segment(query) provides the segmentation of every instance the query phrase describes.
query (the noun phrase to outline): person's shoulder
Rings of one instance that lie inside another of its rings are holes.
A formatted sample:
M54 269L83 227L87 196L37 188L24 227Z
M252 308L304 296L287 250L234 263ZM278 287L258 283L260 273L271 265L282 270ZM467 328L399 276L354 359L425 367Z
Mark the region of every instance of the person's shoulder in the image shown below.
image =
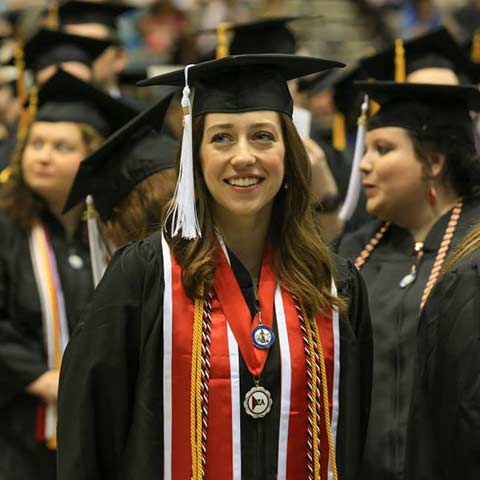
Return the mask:
M0 241L4 244L16 239L20 236L24 236L27 234L25 229L19 225L17 221L16 221L4 212L0 211Z
M350 257L358 255L360 252L370 240L375 233L379 230L383 223L382 221L375 219L365 224L357 230L343 235L338 244L338 254L351 258Z
M161 276L163 270L162 241L161 233L155 233L144 239L130 242L118 249L113 256L103 277L97 288L96 297L105 298L117 297L127 301L133 298L140 298L140 291L145 283L144 280L147 276Z
M358 271L354 265L353 262L337 254L332 254L332 258L334 263L334 276L339 294L343 295L350 296L358 286L359 279L359 275Z

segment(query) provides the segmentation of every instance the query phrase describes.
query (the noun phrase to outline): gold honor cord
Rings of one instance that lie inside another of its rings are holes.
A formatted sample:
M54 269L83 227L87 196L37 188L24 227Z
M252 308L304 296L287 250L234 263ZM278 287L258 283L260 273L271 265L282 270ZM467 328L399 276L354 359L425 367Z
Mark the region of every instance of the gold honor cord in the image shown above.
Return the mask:
M305 323L309 347L309 355L312 368L312 387L314 394L312 395L313 411L317 412L317 399L315 393L317 390L317 380L318 376L317 369L315 346L313 341L315 336L318 346L318 354L320 361L320 370L322 391L321 396L324 408L324 420L328 442L329 456L334 480L338 480L338 476L336 462L335 447L331 428L329 406L329 398L325 358L316 320L308 320L306 313L302 306L301 310ZM314 480L321 480L319 442L320 429L315 415L313 421L314 461ZM328 461L327 463L327 471L328 469Z
M192 480L199 480L203 478L204 474L202 463L202 415L201 392L201 361L202 329L204 305L203 292L203 286L200 293L201 299L195 299L192 352L191 394L190 414L191 428L192 477Z

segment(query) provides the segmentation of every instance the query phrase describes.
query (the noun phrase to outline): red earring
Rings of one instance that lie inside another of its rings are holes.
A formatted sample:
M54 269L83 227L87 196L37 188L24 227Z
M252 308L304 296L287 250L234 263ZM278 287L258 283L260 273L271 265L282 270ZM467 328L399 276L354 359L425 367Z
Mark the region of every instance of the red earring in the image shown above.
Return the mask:
M436 190L433 186L431 187L430 187L428 195L429 195L429 201L432 207L434 207L437 205L438 201L438 195Z

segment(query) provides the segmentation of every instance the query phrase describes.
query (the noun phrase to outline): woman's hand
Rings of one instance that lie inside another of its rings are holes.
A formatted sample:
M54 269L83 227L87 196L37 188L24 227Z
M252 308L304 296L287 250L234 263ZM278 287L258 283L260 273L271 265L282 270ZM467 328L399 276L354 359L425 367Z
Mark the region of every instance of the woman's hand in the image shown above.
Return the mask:
M26 388L26 392L31 395L36 396L42 398L45 402L52 403L56 403L58 397L59 375L59 370L49 370L43 374L30 384Z
M305 138L303 141L305 148L309 157L312 173L311 185L312 197L312 203L317 204L327 197L332 197L338 194L338 190L337 185L328 165L324 151L315 141L310 138Z

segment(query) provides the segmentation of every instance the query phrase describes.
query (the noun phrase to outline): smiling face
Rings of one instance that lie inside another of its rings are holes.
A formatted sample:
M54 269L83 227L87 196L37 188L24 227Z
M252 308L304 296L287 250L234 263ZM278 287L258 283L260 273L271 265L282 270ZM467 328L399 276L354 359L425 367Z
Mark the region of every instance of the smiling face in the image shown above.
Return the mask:
M25 182L31 189L55 208L62 208L80 163L88 153L80 128L77 124L68 122L35 122L32 127L22 156L22 171Z
M270 215L274 199L281 187L284 177L285 148L279 113L269 111L255 111L235 114L212 113L206 115L203 136L200 148L200 162L206 185L214 200L213 213L216 218L228 218L264 215Z
M413 144L405 129L396 127L384 127L369 131L366 135L366 150L359 167L364 177L363 182L367 203L366 207L368 212L384 220L392 221L400 225L427 202L427 186L424 176L422 163L416 157Z

